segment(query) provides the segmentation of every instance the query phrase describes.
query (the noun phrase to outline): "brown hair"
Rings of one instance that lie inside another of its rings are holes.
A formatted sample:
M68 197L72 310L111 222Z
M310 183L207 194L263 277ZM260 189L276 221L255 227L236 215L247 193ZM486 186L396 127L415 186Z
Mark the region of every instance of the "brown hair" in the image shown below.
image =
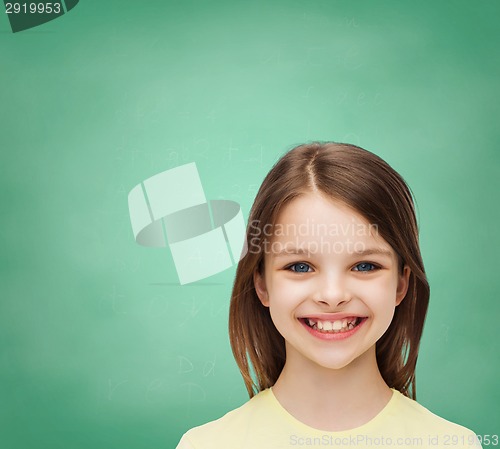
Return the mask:
M400 269L407 264L411 271L407 293L395 311L393 319L388 329L376 344L376 356L379 369L387 385L398 390L406 396L416 399L415 371L419 346L428 306L430 292L419 247L418 228L411 191L401 176L384 161L373 153L351 144L331 142L314 142L295 147L280 158L265 178L258 192L250 213L246 233L249 251L239 262L233 287L229 313L229 334L232 351L240 370L250 397L261 391L274 385L285 364L285 341L273 324L268 308L262 305L255 290L253 276L255 271L263 273L265 237L264 226L274 226L279 213L288 202L307 192L318 191L333 199L339 200L356 210L370 222L377 224L379 234L389 243L398 256Z

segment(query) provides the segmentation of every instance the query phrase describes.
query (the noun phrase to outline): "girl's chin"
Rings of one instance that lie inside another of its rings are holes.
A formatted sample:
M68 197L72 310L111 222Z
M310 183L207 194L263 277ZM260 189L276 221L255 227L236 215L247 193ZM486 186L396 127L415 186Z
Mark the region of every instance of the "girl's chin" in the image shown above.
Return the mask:
M375 344L366 350L360 353L354 353L351 351L346 351L340 352L338 349L333 355L331 351L318 351L314 354L294 350L293 348L291 352L287 346L287 362L296 367L302 367L304 371L317 372L344 371L348 371L355 368L357 369L361 366L368 366L374 362L376 366ZM374 354L370 355L372 351Z
M334 370L337 371L349 369L355 362L360 357L352 354L345 354L343 358L339 353L334 357L322 354L318 354L314 356L302 354L301 353L298 360L293 360L295 359L287 350L287 362L296 367L300 366L305 371L330 371Z

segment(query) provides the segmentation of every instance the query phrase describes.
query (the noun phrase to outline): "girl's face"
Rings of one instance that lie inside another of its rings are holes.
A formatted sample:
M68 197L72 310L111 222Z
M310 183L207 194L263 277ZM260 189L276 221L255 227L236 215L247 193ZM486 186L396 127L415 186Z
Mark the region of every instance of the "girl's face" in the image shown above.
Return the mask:
M272 320L286 343L287 364L292 360L333 369L342 369L369 351L374 351L376 343L388 328L392 320L395 310L406 294L410 270L406 265L403 274L399 274L397 257L390 245L378 234L376 224L371 224L358 213L343 203L332 200L318 193L308 193L290 202L281 212L276 223L270 245L266 248L264 276L255 273L254 280L257 293L263 305L269 307Z

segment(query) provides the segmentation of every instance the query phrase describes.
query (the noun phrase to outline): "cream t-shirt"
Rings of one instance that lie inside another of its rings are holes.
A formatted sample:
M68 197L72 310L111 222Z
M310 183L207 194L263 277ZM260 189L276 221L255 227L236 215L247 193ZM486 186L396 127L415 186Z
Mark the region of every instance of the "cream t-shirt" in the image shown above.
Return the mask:
M272 392L272 387L262 391L238 408L234 409L215 421L193 428L184 434L176 449L263 449L322 448L335 447L344 449L349 448L363 448L380 449L407 448L458 449L469 448L480 449L481 447L474 432L464 427L446 420L434 414L421 405L394 389L392 397L383 409L367 423L354 429L332 432L315 429L299 421L283 408Z

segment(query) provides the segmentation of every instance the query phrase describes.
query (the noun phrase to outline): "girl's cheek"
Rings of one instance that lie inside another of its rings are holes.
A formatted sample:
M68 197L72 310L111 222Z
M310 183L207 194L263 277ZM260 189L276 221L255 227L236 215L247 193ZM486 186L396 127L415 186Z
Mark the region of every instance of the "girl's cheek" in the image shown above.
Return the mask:
M367 299L387 296L388 292L395 291L395 284L390 280L385 280L381 279L376 282L358 284L353 293L367 298Z
M298 301L310 297L313 291L310 286L305 283L291 281L289 280L281 280L272 284L272 290L275 297L279 297L288 303L292 301Z

